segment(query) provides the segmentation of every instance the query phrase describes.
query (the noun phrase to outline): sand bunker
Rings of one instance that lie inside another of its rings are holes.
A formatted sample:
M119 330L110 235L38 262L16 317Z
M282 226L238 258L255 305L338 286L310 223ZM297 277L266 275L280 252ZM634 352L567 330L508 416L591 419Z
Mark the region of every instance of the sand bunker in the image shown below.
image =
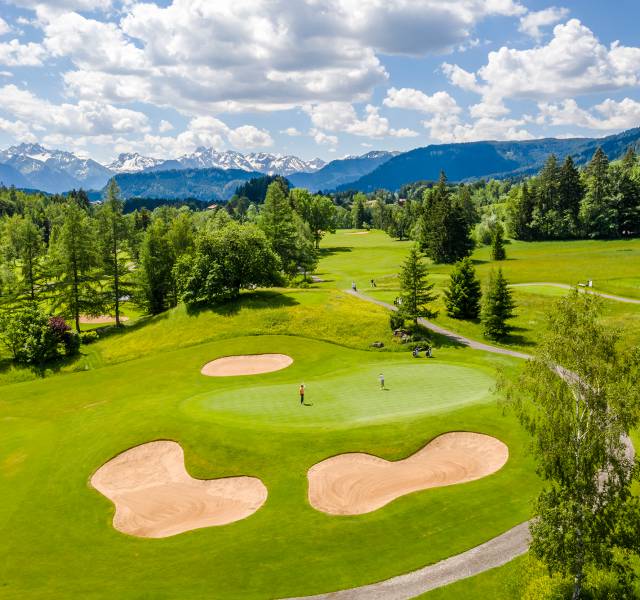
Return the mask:
M115 323L115 316L103 315L92 317L84 315L79 318L81 324L104 324ZM129 320L129 318L125 316L120 316L120 321L125 322Z
M401 461L391 462L365 453L352 453L335 456L314 465L308 472L309 489L308 494L310 504L317 510L334 515L357 515L374 511L406 494L425 489L467 482L485 477L499 470L508 460L508 448L504 443L488 435L468 432L451 432L439 436L415 454Z
M348 235L362 235L369 234L369 231L361 231L359 232L350 232L346 234Z
M91 480L93 487L113 501L116 507L113 526L121 532L140 537L161 538L200 528L222 525L246 518L258 510L266 501L267 489L259 479L251 477L234 477L210 480L193 479L186 471L184 464L184 453L180 445L171 441L154 441L130 449L112 459L95 472Z
M292 358L286 355L280 354L262 354L258 355L240 355L223 357L210 362L202 367L201 372L204 375L217 377L247 375L266 373L280 370L290 366L293 362Z

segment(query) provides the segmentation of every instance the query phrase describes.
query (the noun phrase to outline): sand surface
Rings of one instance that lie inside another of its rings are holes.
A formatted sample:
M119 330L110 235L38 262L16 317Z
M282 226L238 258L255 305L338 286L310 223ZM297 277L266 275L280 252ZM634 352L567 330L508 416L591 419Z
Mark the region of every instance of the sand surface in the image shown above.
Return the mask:
M210 480L193 479L186 471L184 464L184 453L180 445L172 441L155 441L132 448L115 457L97 470L91 479L93 487L110 499L117 506L112 525L118 530L124 533L140 537L159 538L167 537L195 529L226 524L246 518L258 510L267 499L267 489L259 479L251 477L233 477Z
M356 515L374 511L406 494L425 489L472 481L489 475L500 469L508 460L508 448L504 443L490 436L468 432L450 432L437 437L422 449L406 459L392 462L365 453L351 453L335 456L314 465L308 472L308 495L310 504L319 511L335 515Z
M362 231L358 232L348 232L347 235L362 235L369 234L369 231Z
M105 315L101 315L95 317L85 316L81 316L79 320L81 324L104 324L115 323L115 316ZM129 320L129 318L121 315L120 320L121 322L125 322Z
M201 370L202 375L217 377L247 375L266 373L280 370L289 366L293 363L293 359L287 355L279 354L262 354L258 355L240 355L223 357L210 362L204 365Z

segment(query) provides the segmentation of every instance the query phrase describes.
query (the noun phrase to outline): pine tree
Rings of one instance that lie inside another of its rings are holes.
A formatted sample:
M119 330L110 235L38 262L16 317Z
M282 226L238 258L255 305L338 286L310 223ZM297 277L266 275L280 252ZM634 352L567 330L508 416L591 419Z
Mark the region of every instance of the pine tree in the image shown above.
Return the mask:
M352 224L353 228L358 229L362 228L364 223L365 215L365 209L364 204L366 201L366 196L361 193L357 193L353 198L351 210L351 214Z
M622 166L625 171L630 171L636 166L637 162L637 155L633 146L629 146L622 160Z
M485 294L482 309L482 316L483 332L486 337L493 340L500 340L506 337L512 328L507 324L507 320L513 318L516 305L512 298L507 281L504 277L501 268L496 272L491 271L487 290Z
M264 232L274 251L280 258L284 273L290 276L294 275L297 269L296 258L297 251L296 246L298 233L294 221L294 212L282 186L279 182L275 181L268 186L266 195L265 202L260 214L259 225Z
M534 205L534 201L530 192L527 181L524 181L520 189L515 188L512 196L510 196L509 210L510 230L513 236L517 239L525 241L531 240L533 236L531 227Z
M504 238L504 230L502 225L499 221L496 226L492 236L491 251L491 256L492 260L497 261L502 261L506 259L506 254Z
M167 224L161 218L155 218L145 232L141 245L139 269L137 273L141 292L138 301L150 314L159 314L176 304L176 289L173 269L176 259L172 246L169 241Z
M128 225L123 213L124 203L120 196L120 191L115 179L111 179L107 187L107 197L98 212L98 217L100 240L100 250L102 255L104 275L108 282L108 290L105 302L105 306L114 311L116 326L120 326L120 304L122 295L129 295L130 291L126 277L129 273L127 266L127 259L124 253L125 247L130 238L130 233Z
M427 281L428 271L418 246L412 246L400 272L401 299L400 314L406 319L413 320L416 325L419 317L430 318L436 316L437 312L430 310L427 305L438 297L432 293L434 284Z
M616 216L615 211L611 204L611 183L609 175L609 161L602 148L598 147L585 171L586 193L581 205L580 216L583 232L590 237L610 237L615 234L616 226Z
M480 310L481 288L480 281L477 279L471 259L467 257L456 264L451 274L449 286L444 293L444 302L447 310L447 314L453 318L460 319L474 319L478 317Z
M431 190L425 191L425 209L419 227L421 248L427 256L437 263L453 263L469 255L474 247L474 243L471 237L469 225L463 209L459 203L453 203L444 172L441 172L438 184Z
M559 210L564 221L563 237L572 237L576 235L578 227L580 206L584 193L584 189L579 172L575 165L571 156L567 156L559 172L559 183L558 187L559 203Z

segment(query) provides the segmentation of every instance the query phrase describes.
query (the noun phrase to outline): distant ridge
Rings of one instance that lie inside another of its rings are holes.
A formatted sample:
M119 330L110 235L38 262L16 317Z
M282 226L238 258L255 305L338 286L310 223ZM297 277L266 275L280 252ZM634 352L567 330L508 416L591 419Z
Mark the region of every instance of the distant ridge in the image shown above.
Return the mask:
M501 178L525 175L537 171L551 153L556 154L560 160L571 154L578 164L585 164L600 145L611 160L621 156L629 146L639 147L640 127L602 138L583 138L561 139L554 138L520 141L488 141L433 145L415 149L392 158L357 180L337 186L339 190L351 189L368 192L381 188L395 190L408 183L421 180L436 180L441 170L445 171L449 180L454 182L483 178Z

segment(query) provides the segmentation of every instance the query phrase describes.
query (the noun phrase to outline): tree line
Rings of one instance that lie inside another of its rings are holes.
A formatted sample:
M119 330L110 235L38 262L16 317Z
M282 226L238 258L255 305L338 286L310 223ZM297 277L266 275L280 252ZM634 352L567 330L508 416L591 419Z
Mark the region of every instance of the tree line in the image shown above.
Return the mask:
M17 361L37 364L53 356L75 351L79 342L64 342L73 337L69 327L57 337L50 332L62 326L56 319L69 320L79 335L83 316L113 315L117 326L122 322L122 302L132 302L148 314L159 314L183 301L190 304L203 304L238 298L241 289L285 284L297 278L304 280L317 263L320 242L325 233L335 229L334 205L330 199L299 189L290 190L279 181L272 182L254 219L236 218L231 209L193 211L188 207L163 206L151 211L144 209L126 214L117 184L112 180L101 203L91 204L84 193L75 192L66 196L49 197L4 189L0 193L0 336ZM20 352L25 345L30 346L48 346L45 352Z

